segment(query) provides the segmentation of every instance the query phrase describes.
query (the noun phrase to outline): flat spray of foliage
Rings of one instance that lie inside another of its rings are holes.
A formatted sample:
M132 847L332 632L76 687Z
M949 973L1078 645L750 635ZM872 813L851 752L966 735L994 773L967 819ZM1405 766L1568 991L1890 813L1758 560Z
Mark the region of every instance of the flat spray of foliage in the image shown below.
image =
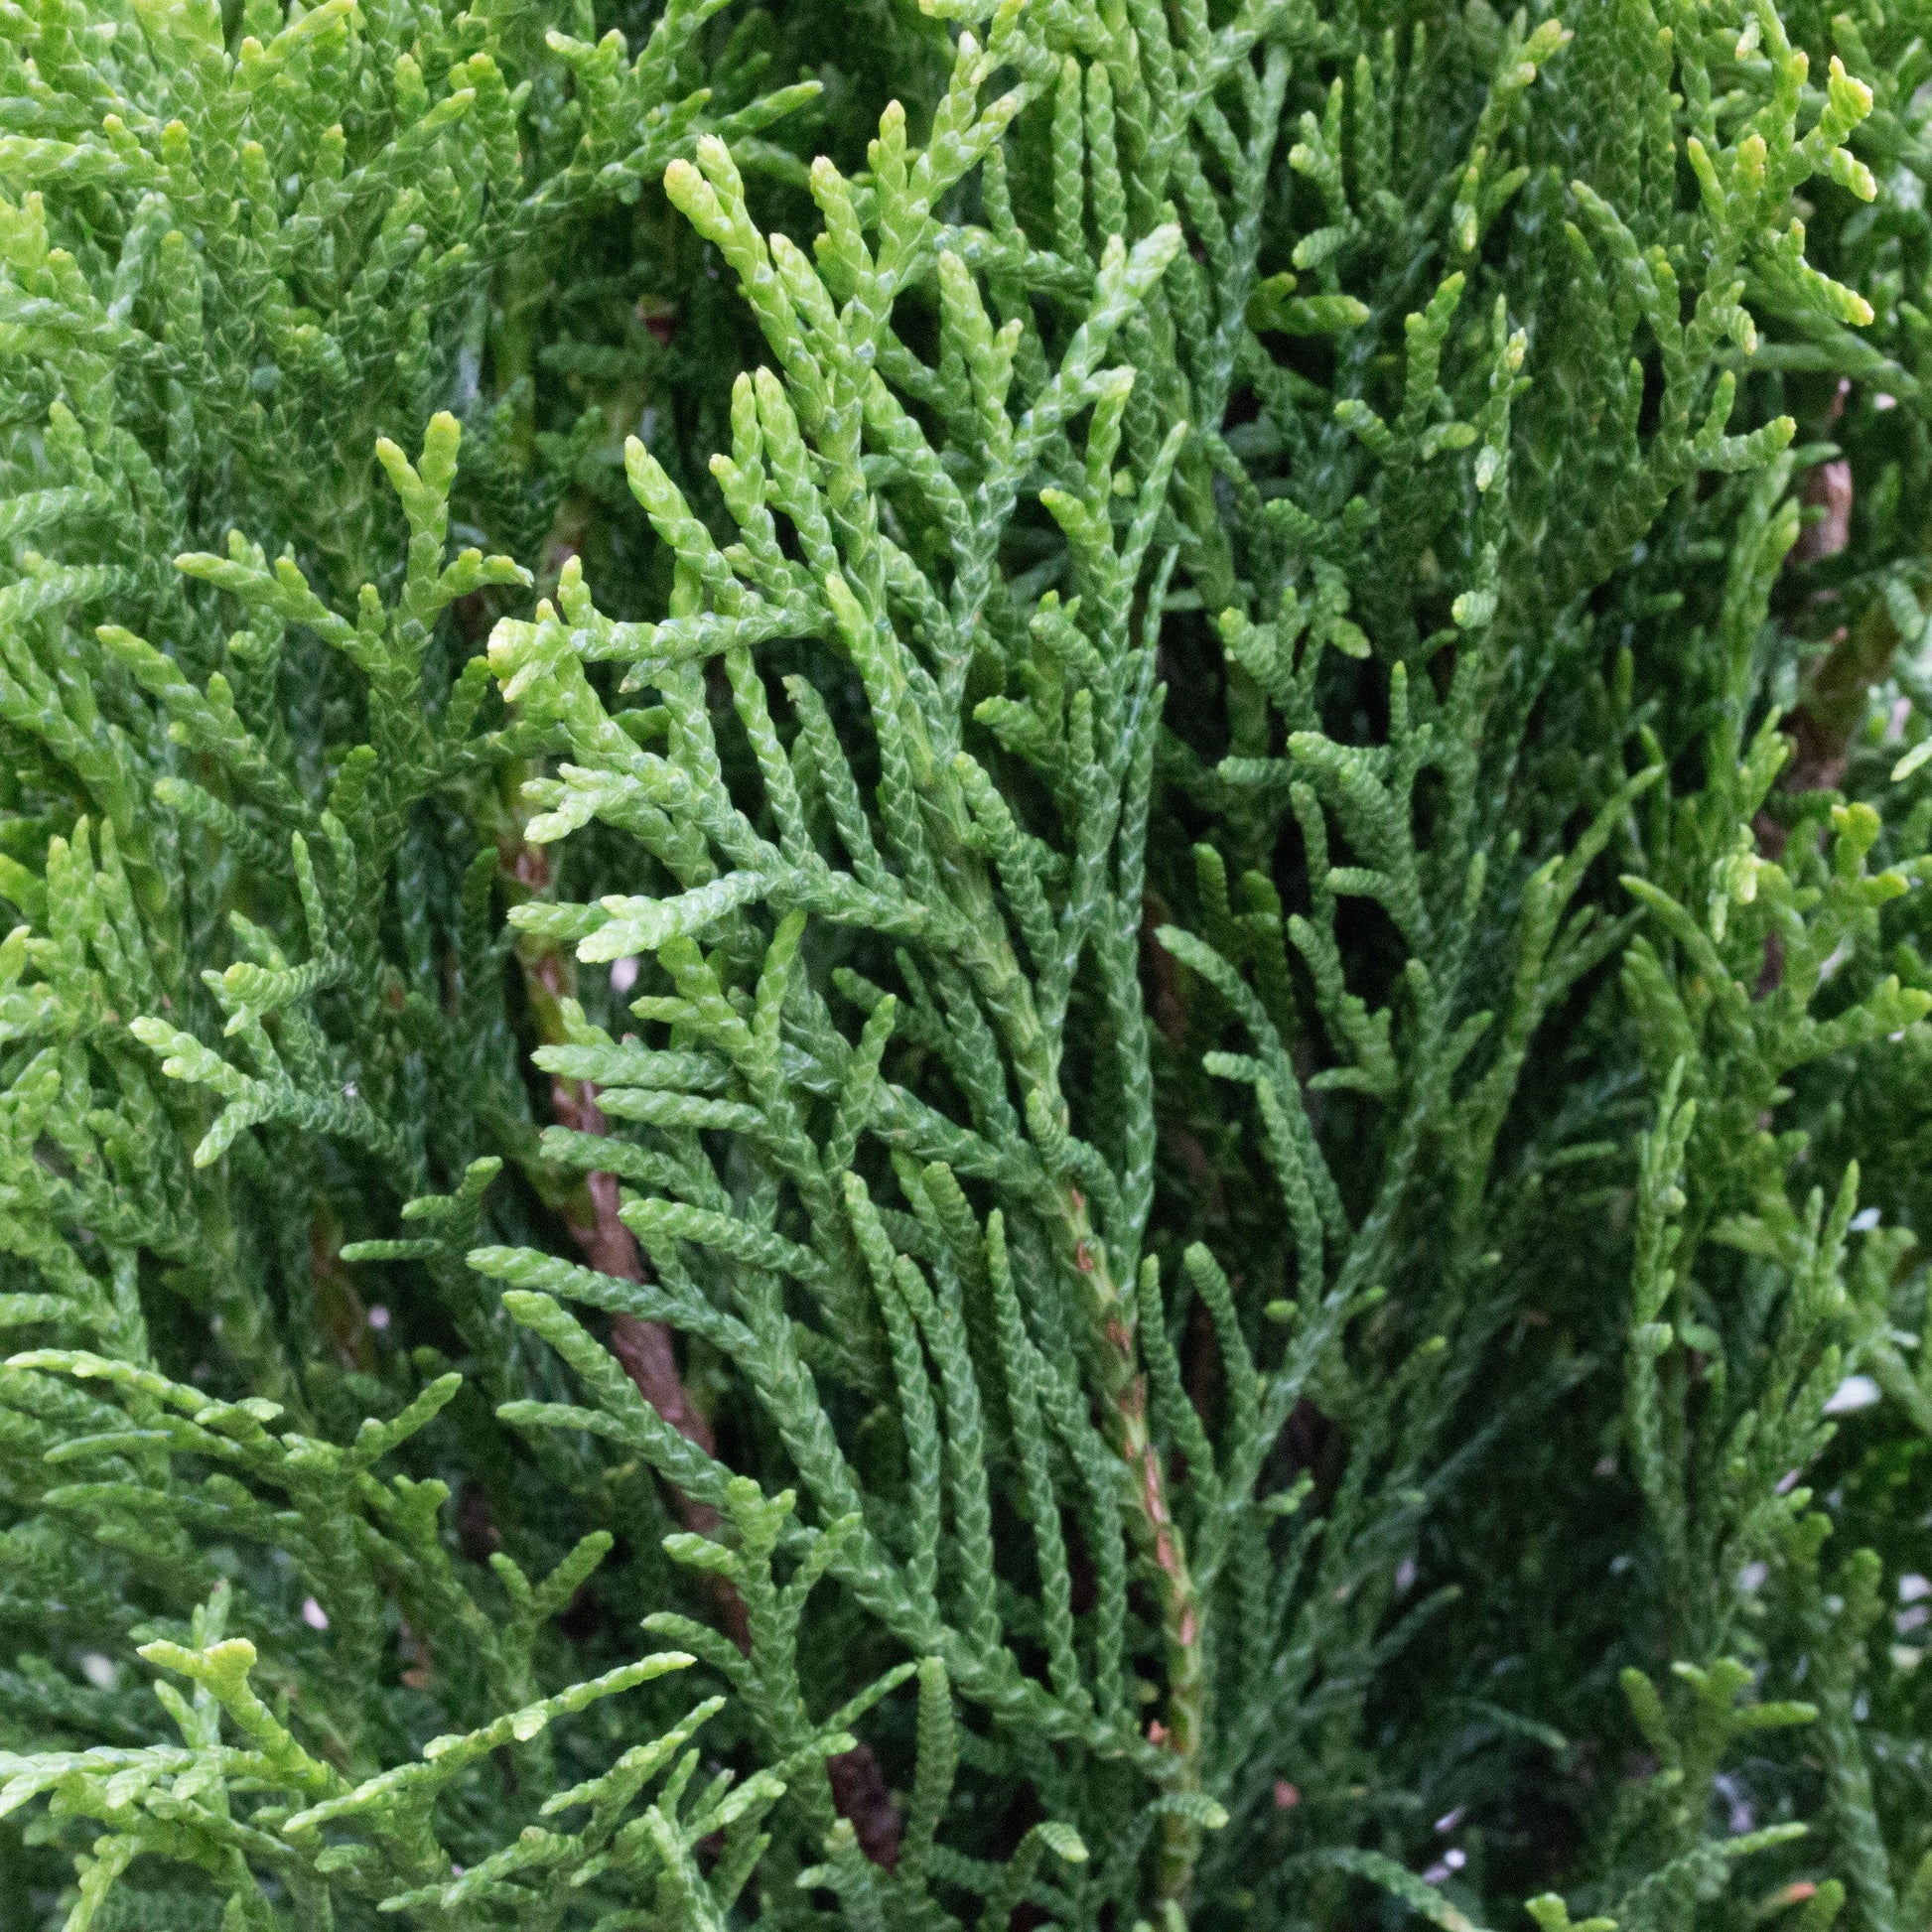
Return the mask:
M102 1932L661 1932L1387 1927L1924 1932L1932 1922L1932 13L1911 0L1571 0L1507 18L1472 0L0 0L0 1927Z

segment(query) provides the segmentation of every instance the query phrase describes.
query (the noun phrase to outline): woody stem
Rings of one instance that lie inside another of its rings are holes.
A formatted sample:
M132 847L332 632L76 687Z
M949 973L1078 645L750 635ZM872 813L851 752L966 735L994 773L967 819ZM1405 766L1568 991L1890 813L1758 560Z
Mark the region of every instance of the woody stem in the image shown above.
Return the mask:
M1167 1689L1164 1719L1153 1729L1154 1740L1175 1756L1179 1764L1172 1788L1179 1792L1199 1791L1205 1690L1201 1604L1187 1558L1184 1537L1170 1507L1168 1471L1150 1430L1146 1379L1139 1362L1137 1308L1113 1277L1104 1246L1093 1229L1084 1196L1070 1184L1063 1189L1062 1208L1076 1268L1085 1279L1100 1328L1106 1404L1104 1413L1108 1443L1125 1467L1131 1500L1130 1525L1140 1548L1159 1576ZM1160 1896L1164 1901L1184 1902L1199 1850L1200 1827L1194 1820L1172 1812L1165 1816L1158 1865Z

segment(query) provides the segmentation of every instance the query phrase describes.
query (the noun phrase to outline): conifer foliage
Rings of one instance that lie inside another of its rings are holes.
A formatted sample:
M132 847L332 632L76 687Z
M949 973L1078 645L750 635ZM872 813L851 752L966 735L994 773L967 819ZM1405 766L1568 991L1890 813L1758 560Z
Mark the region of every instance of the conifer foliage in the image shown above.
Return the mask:
M1507 18L1478 0L12 0L0 10L0 1927L241 1932L1314 1927L1932 1927L1932 49L1904 0L1547 0Z

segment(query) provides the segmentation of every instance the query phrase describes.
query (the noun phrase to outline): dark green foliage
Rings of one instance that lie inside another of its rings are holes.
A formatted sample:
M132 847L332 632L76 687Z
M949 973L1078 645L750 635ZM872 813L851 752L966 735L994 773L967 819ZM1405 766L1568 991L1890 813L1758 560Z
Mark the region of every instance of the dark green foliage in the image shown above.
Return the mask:
M1288 0L671 0L666 8L8 0L0 29L0 891L16 913L0 972L0 1926L30 1928L807 1928L1522 1927L1932 1926L1932 53L1912 8L1587 0L1540 13Z

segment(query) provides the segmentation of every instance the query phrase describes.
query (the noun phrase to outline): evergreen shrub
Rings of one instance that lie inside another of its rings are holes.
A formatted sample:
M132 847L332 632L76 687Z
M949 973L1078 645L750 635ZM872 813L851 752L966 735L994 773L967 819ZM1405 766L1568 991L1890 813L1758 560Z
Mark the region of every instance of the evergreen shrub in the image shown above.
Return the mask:
M1564 0L1504 19L1486 0L0 0L0 1926L88 1932L663 1932L1387 1927L1924 1932L1932 1922L1932 14L1921 1Z

